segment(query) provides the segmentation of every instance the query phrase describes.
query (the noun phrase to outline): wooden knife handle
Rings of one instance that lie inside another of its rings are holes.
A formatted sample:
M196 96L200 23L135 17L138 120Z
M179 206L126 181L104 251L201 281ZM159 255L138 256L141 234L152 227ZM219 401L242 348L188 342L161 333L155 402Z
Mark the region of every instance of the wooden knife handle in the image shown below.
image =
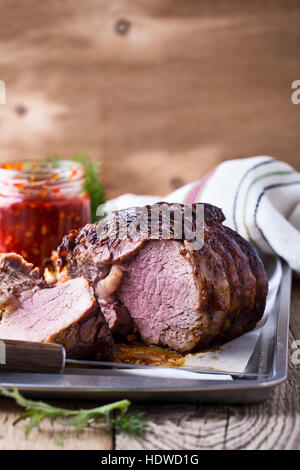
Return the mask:
M61 373L65 364L65 350L61 345L55 344L0 339L0 372L20 372L43 373Z

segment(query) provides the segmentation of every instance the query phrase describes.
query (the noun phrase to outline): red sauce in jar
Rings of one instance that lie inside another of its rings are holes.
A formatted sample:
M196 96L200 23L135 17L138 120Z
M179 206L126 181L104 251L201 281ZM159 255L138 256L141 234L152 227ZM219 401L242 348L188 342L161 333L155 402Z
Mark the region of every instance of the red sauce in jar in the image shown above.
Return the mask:
M78 163L67 161L60 161L54 165L36 162L9 163L0 165L0 252L15 252L20 254L28 261L40 267L61 242L63 236L72 230L78 228L90 222L90 199L88 194L82 190L85 174L83 166Z

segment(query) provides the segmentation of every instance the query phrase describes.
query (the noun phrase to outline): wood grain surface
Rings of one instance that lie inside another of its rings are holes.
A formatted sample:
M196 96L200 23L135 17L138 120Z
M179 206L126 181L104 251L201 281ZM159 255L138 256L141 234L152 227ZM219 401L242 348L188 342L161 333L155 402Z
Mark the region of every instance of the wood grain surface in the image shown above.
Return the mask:
M78 437L75 429L63 426L56 421L52 424L48 421L44 421L41 425L39 430L33 429L28 438L25 438L25 426L24 421L14 426L13 425L14 420L19 416L21 409L15 405L12 400L1 398L0 401L0 450L58 450L62 449L67 450L78 450L82 449L89 450L100 450L111 449L113 444L112 436L98 428L91 427L87 429ZM57 401L52 403L57 406L69 407L71 409L75 409L91 407L91 403L79 402L73 402L69 400L68 402Z
M73 430L62 427L56 422L52 425L48 422L42 424L40 433L35 429L26 441L24 434L25 423L12 426L13 420L17 417L20 410L12 401L0 398L0 449L110 449L129 450L133 449L164 450L239 449L300 449L300 365L293 364L291 357L296 351L293 347L293 341L300 338L300 282L295 281L293 287L291 317L289 373L287 381L276 389L268 400L260 404L239 406L223 405L144 405L136 408L145 412L149 420L149 428L145 440L136 440L123 435L111 436L94 428L88 429L78 438ZM62 401L56 401L57 406L76 408L96 405L91 403ZM300 348L298 356L300 359Z
M43 0L0 0L0 79L5 81L7 90L7 105L0 105L0 160L38 157L55 152L66 156L85 148L89 156L103 161L105 182L108 197L125 192L147 193L164 195L181 185L202 176L217 163L228 158L267 154L286 160L299 169L300 142L299 137L300 107L291 103L291 83L300 77L300 4L299 0L252 0L248 2L233 0L119 0Z

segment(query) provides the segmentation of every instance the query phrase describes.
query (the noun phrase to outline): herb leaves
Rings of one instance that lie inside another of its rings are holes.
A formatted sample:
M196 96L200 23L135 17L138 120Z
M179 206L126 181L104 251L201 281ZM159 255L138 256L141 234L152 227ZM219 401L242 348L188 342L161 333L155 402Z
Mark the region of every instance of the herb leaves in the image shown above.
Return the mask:
M90 409L71 410L57 407L48 404L41 401L30 400L23 397L15 387L11 392L0 387L1 394L6 397L13 398L17 404L25 408L25 412L21 413L14 423L15 424L23 420L28 420L25 430L25 435L28 436L33 428L38 427L42 420L49 418L52 422L57 418L63 418L62 425L75 427L78 435L83 431L85 427L102 420L102 424L107 431L113 431L128 434L138 438L143 437L147 426L147 421L142 413L136 412L127 413L128 408L131 404L128 400L124 400Z
M83 151L68 158L69 160L77 162L83 165L85 169L86 175L84 183L84 190L90 195L91 207L91 222L93 223L98 220L96 213L98 206L105 202L105 195L103 185L99 179L99 175L101 170L101 165L99 162L91 161L87 158L84 151ZM46 156L46 161L50 162L54 165L57 161L65 159L55 154L53 154L47 157Z

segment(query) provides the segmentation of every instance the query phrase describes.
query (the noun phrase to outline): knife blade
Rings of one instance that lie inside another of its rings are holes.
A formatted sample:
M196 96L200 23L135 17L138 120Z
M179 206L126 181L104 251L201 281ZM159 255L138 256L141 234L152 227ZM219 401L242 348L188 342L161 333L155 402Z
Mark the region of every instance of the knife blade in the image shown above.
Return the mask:
M57 374L67 372L68 368L91 368L100 370L104 368L147 370L154 370L161 369L168 370L172 369L181 372L192 372L200 374L215 375L229 375L239 377L248 378L267 377L267 374L261 373L252 373L211 369L185 367L181 367L148 365L110 361L82 360L66 358L66 352L63 346L56 344L9 340L4 339L0 341L0 372L20 372L43 373L52 373Z

